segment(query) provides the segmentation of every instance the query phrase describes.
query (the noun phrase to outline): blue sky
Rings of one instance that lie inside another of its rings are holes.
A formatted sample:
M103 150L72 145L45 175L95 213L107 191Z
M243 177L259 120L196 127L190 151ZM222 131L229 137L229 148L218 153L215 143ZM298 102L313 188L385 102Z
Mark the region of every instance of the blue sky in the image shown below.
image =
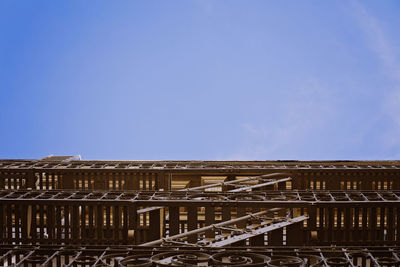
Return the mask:
M49 154L66 155L81 154L84 159L160 160L165 159L221 160L314 159L400 159L400 1L387 1L125 1L25 1L3 0L0 5L0 158L39 158Z

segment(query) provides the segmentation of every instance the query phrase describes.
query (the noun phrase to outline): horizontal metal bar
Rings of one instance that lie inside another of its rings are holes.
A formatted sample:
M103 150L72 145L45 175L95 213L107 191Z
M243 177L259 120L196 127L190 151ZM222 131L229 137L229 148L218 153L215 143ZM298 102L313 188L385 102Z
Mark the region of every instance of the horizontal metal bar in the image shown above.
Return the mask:
M333 190L329 191L315 190L295 190L273 191L241 192L206 192L186 191L184 192L174 191L82 191L78 192L70 190L48 190L44 191L26 190L0 190L0 202L22 202L33 201L39 203L53 202L76 203L131 203L146 207L153 206L163 206L173 204L202 203L206 204L225 205L229 203L266 203L307 204L341 204L345 205L351 203L383 203L386 205L400 203L400 190L381 190L357 191L353 190L343 191Z
M193 170L230 169L311 169L336 169L340 170L359 169L400 169L400 161L96 161L74 160L66 162L50 160L0 160L0 169L60 169L74 169L82 171L89 170L104 170L108 169L121 170L149 169L156 170L178 170L189 169Z

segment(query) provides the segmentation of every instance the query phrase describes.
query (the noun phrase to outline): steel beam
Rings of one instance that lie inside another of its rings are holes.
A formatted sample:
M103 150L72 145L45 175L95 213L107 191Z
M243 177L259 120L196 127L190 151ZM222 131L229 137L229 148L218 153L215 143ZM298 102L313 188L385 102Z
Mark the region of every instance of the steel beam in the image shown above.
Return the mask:
M370 170L389 169L400 169L400 161L102 161L72 160L67 162L52 160L45 161L47 159L37 160L13 160L0 160L0 169L35 169L39 170L48 169L57 169L61 170L66 169L93 170L139 170L167 170L171 171L188 170L216 170L224 169L228 170L251 169L255 170L266 169L278 170L303 169L303 170L312 169L335 169L339 170L364 169Z
M333 205L362 204L368 203L372 205L379 204L383 204L387 205L400 203L400 190L348 190L344 191L332 190L303 190L277 191L237 192L196 192L190 191L186 192L170 191L91 191L53 190L0 190L0 201L6 203L25 203L29 204L34 203L66 203L87 204L100 202L105 203L115 203L135 204L138 206L165 206L177 205L186 206L191 204L210 204L218 206L226 205L230 203L235 204L259 204L263 205L276 204L299 205L320 204Z

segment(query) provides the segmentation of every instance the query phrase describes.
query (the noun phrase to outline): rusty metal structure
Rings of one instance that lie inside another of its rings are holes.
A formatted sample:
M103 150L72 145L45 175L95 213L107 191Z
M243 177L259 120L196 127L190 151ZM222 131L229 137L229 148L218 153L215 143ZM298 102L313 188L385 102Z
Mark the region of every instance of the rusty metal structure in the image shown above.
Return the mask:
M102 246L90 247L72 246L0 246L1 255L0 260L1 266L42 266L75 266L79 267L88 266L167 266L267 266L271 267L284 266L390 266L398 266L400 253L396 247L330 247L308 248L280 247L256 248L249 249L241 247L216 249L212 248L195 248L145 247L128 246L124 247Z
M400 266L400 161L148 161L85 161L76 156L51 156L37 160L0 160L0 255L0 266Z

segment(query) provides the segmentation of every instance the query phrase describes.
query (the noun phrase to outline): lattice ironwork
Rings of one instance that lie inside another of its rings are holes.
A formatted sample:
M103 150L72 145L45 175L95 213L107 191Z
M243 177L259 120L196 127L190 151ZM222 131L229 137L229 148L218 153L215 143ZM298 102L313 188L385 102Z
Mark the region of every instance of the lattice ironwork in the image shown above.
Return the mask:
M63 202L67 203L73 201L83 200L89 203L95 201L122 203L136 203L139 205L155 205L159 203L171 205L177 204L204 203L212 203L216 205L226 203L237 203L237 205L261 205L268 206L269 203L276 204L286 204L290 205L294 203L303 204L324 204L335 203L335 205L361 203L381 203L388 204L400 202L400 190L373 190L361 191L351 190L347 191L333 190L292 190L276 191L238 192L202 192L186 190L184 191L86 191L61 190L0 190L0 200L5 202L17 200L22 201L29 200L42 202L51 201Z
M134 264L145 266L195 265L200 266L236 265L243 266L399 266L397 247L389 247L400 245L400 161L240 161L81 161L78 157L52 156L37 160L0 160L0 242L5 256L1 258L5 267L15 263L25 266L60 266L65 263L69 266L127 266ZM120 255L117 248L91 247L98 246L130 245ZM35 248L29 247L33 252L26 253L23 245L40 245ZM380 253L377 247L369 248L365 246L385 246ZM319 250L314 246L336 246ZM54 247L54 245L68 245L80 247ZM307 247L302 250L295 250L292 246ZM359 248L338 246L364 246ZM217 246L222 250L212 250ZM162 248L149 248L155 245Z
M286 177L291 177L291 180L278 185L278 189L319 190L400 190L400 162L396 161L366 162L275 162L210 162L160 161L152 162L74 161L64 162L36 160L31 161L15 160L0 160L0 189L33 189L44 190L63 189L86 190L174 190L174 182L182 182L190 188L202 186L201 182L202 178L207 176L224 177L224 182L230 182L236 179L247 177L281 173ZM273 186L266 185L258 190L271 190L277 188ZM224 185L222 191L231 190L234 188Z
M231 193L233 192L216 192L175 191L165 192L133 191L54 191L2 190L0 194L0 234L1 242L28 243L112 244L139 244L182 233L206 226L273 208L282 208L282 212L275 212L270 216L278 218L283 215L288 217L307 216L307 220L303 223L275 230L268 234L267 242L264 238L250 238L250 243L265 245L335 244L340 245L367 244L395 244L399 243L400 199L400 191L268 191ZM199 235L190 238L189 243L196 243L207 237ZM240 223L242 229L254 223L250 222Z
M66 266L84 267L95 266L109 267L116 266L221 266L267 266L272 267L279 266L302 267L311 266L315 267L332 266L355 267L395 267L400 266L400 253L399 247L311 247L295 248L291 247L249 248L242 247L221 249L181 247L177 248L150 247L146 248L140 247L78 247L48 246L1 246L0 266L53 266L57 267Z
M0 160L0 168L7 169L27 169L31 168L42 169L153 169L157 170L164 169L172 170L181 169L192 169L196 170L203 169L258 169L262 168L267 169L341 169L345 170L350 169L399 169L400 165L399 161L92 161L80 160L60 161L43 159L41 160Z

